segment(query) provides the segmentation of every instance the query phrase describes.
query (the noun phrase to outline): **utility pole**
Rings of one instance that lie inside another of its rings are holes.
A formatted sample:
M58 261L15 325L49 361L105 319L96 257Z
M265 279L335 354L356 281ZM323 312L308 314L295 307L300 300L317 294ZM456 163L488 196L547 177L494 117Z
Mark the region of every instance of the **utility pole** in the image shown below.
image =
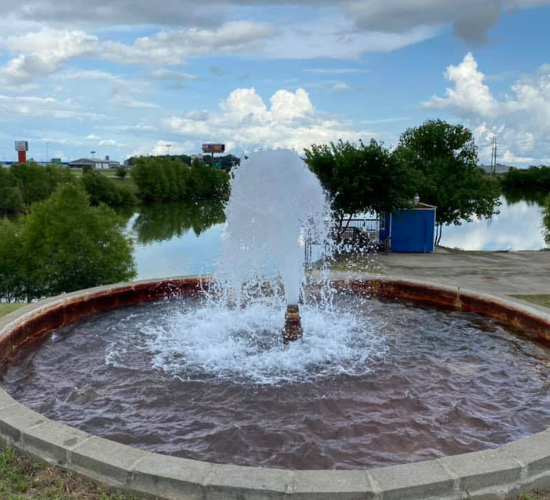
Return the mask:
M491 172L496 175L497 167L497 150L498 152L497 136L493 136L492 146L491 163Z
M170 144L166 144L167 156L170 157L170 152L172 145Z

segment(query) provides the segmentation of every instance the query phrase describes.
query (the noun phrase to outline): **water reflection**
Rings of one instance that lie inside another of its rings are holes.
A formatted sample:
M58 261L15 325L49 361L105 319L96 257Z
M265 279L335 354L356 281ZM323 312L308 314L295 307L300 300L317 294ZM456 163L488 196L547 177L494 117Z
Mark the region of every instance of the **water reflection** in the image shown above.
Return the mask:
M210 274L219 255L225 219L222 202L201 202L188 204L177 203L142 206L132 213L121 214L128 218L127 229L136 241L135 256L139 279L202 274ZM507 192L501 199L500 213L490 221L480 220L458 227L445 227L441 245L468 250L539 250L547 246L544 240L542 198L535 195L511 193Z
M211 273L214 263L218 256L225 219L222 201L210 201L209 202L157 204L140 206L128 223L127 228L136 241L135 256L138 274L137 279L147 279L161 277L206 274Z
M216 224L222 224L226 221L222 201L210 201L208 202L184 203L170 203L147 205L140 208L138 217L133 220L132 229L136 235L138 244L148 244L154 242L167 241L173 238L179 238L185 235L191 229L197 237Z
M526 202L529 206L533 205L544 206L546 197L546 193L538 191L520 190L507 190L503 192L503 196L506 201L509 205L517 204L522 202Z
M475 220L471 223L456 227L444 227L441 245L452 248L458 248L466 250L482 250L486 251L509 250L515 251L522 250L539 250L545 247L543 222L543 208L539 202L538 196L534 195L522 198L516 193L507 193L500 200L502 204L499 209L500 213L489 220Z

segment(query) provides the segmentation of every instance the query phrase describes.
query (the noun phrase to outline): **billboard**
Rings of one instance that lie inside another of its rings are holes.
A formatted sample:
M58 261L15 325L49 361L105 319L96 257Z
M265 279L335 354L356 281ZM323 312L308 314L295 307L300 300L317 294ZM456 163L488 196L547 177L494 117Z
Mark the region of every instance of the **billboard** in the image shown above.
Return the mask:
M209 144L204 144L202 145L202 149L203 153L208 154L220 153L224 153L225 151L225 145L223 144L213 144L207 143Z
M61 158L52 158L51 161L52 164L62 164L62 162Z
M28 142L26 141L16 141L15 144L15 150L19 152L24 152L28 151Z

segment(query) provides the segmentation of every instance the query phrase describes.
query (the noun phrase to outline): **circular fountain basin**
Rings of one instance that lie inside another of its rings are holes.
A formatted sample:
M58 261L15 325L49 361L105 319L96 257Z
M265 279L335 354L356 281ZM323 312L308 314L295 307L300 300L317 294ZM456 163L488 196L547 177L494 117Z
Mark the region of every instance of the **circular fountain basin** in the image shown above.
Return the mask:
M321 498L332 499L373 498L461 498L464 493L472 498L511 497L518 492L550 485L550 431L544 431L527 438L494 449L409 464L361 470L284 470L217 464L156 454L101 438L48 419L19 404L3 391L0 395L0 438L19 449L44 460L70 468L109 487L166 498L199 499L222 499ZM29 306L0 320L0 360L5 361L27 346L51 332L85 317L123 307L177 296L198 297L205 286L196 277L109 286L62 296ZM412 281L366 278L336 283L336 287L358 296L373 295L388 299L398 298L424 305L480 314L512 325L538 342L550 345L550 316L526 306L482 294Z

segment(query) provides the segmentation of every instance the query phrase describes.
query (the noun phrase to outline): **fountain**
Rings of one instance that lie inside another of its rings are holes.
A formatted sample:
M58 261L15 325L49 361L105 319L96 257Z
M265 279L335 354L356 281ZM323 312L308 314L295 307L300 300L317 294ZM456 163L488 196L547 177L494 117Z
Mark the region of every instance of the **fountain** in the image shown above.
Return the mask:
M297 154L287 150L273 150L253 154L234 172L231 189L232 195L227 208L227 231L215 277L226 299L230 290L236 296L237 306L242 305L243 299L250 300L257 298L259 282L267 282L273 285L273 280L280 279L287 307L283 337L285 343L299 340L303 333L299 311L299 303L306 280L304 243L308 241L316 242L326 254L330 254L329 233L330 210L327 197L318 179L307 167ZM274 286L269 286L270 294Z
M74 293L30 306L0 322L0 381L12 398L0 389L0 439L45 460L62 464L107 486L164 499L326 499L503 498L537 487L550 486L550 443L547 369L550 365L550 316L515 303L447 286L361 275L331 283L323 272L319 281L309 282L304 267L304 242L316 241L325 256L330 256L328 202L318 181L297 156L284 150L253 154L234 174L231 200L227 207L227 231L215 278L187 278L123 284Z

